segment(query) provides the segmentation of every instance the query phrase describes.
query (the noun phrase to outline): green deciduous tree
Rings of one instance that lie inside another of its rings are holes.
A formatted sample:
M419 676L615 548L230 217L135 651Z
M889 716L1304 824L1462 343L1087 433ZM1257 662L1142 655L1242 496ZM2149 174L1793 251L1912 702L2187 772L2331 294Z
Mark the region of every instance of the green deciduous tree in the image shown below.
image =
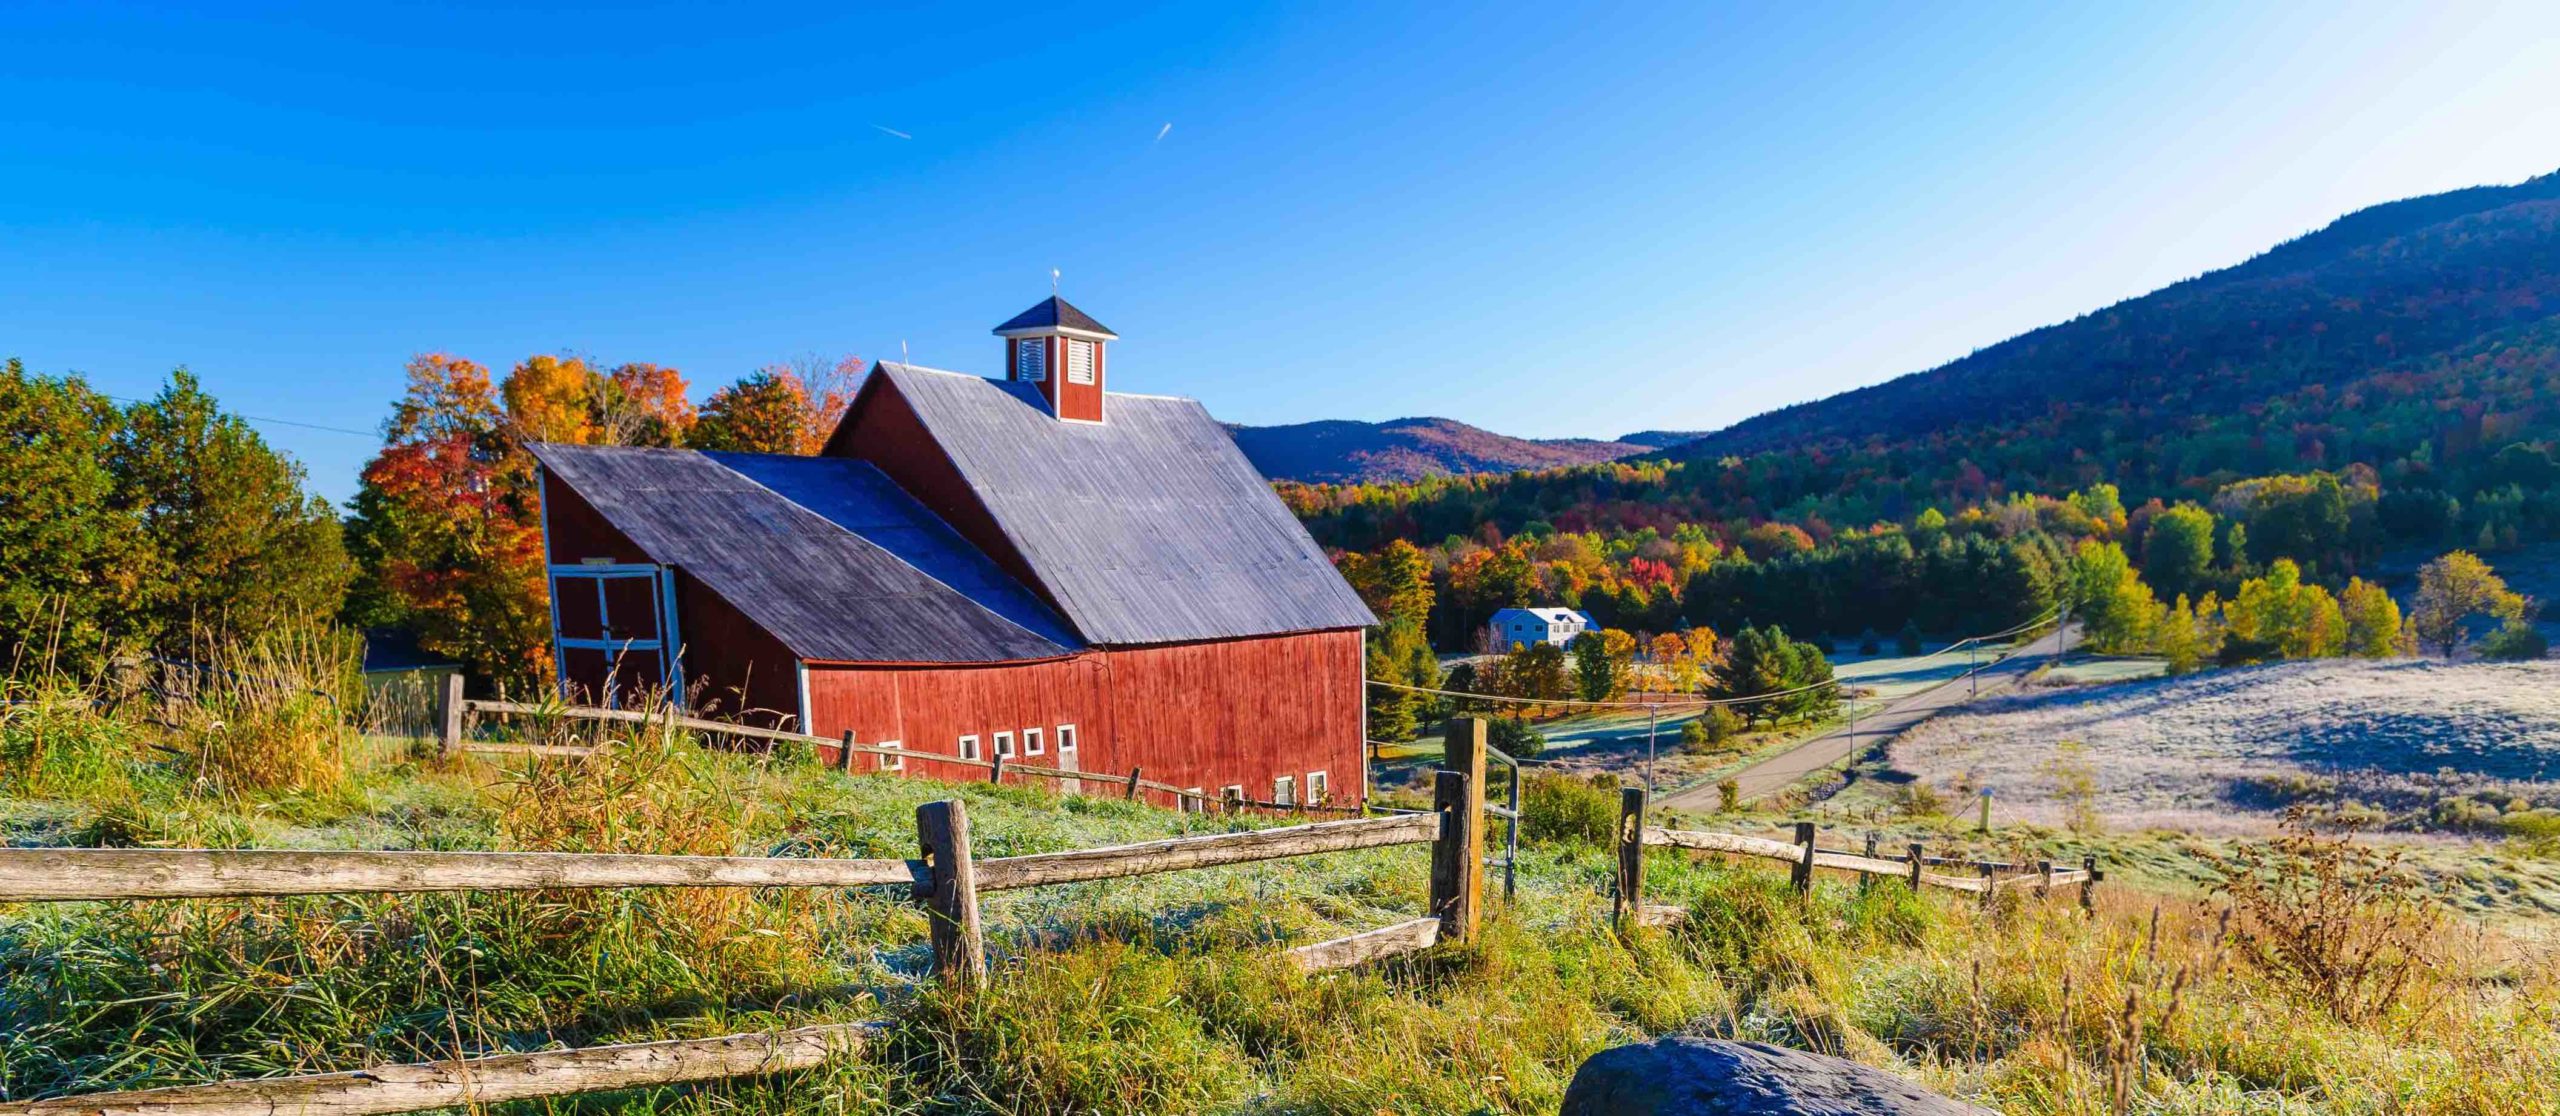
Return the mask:
M2401 611L2388 592L2378 585L2354 577L2340 594L2339 603L2346 625L2344 654L2370 658L2384 658L2407 654L2412 650L2403 644L2405 627Z
M2143 576L2160 594L2193 595L2205 590L2213 561L2216 523L2211 511L2190 503L2179 503L2152 516L2143 540Z
M2158 608L2149 587L2139 578L2121 547L2116 543L2082 540L2075 552L2068 572L2075 617L2082 622L2088 642L2096 650L2119 653L2145 649Z

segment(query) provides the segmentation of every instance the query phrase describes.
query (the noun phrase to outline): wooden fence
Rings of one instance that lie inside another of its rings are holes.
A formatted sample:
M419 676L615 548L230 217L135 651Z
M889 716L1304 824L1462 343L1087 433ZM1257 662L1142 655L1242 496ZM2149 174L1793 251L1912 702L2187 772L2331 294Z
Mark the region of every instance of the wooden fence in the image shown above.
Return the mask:
M965 990L980 987L988 976L978 894L1382 847L1431 844L1428 907L1421 918L1285 951L1296 969L1314 974L1474 937L1484 904L1486 722L1450 733L1449 768L1435 772L1433 811L998 858L975 857L965 804L955 799L925 803L916 810L919 859L841 859L496 852L90 849L0 849L0 901L137 900L436 891L519 891L640 887L897 887L926 909L935 974ZM878 1024L840 1023L710 1038L644 1042L4 1103L0 1116L365 1116L755 1075L814 1066L863 1046ZM2101 874L2090 861L2077 870L1931 857L1917 844L1900 861L1877 856L1818 848L1812 824L1798 824L1795 842L1647 826L1643 790L1623 791L1613 915L1620 928L1676 922L1683 909L1643 903L1644 849L1681 848L1788 862L1800 893L1820 868L1980 894L2029 885L2041 893L2076 882L2084 909ZM830 744L810 737L649 713L584 710L591 718ZM463 718L470 712L555 715L559 709L460 700L455 694L440 713L447 750L465 749ZM868 753L982 766L1000 775L1003 765L889 749L846 749L845 756ZM1172 790L1130 774L1128 789ZM1970 866L1976 876L1929 871L1953 865Z
M1687 914L1683 907L1645 904L1643 885L1644 849L1666 847L1759 858L1789 863L1793 888L1809 894L1816 869L1834 869L1858 874L1862 879L1895 878L1917 891L1927 886L1977 894L1987 905L2001 889L2030 888L2041 897L2060 887L2077 884L2083 911L2092 908L2094 888L2105 876L2091 856L2076 868L2058 868L2051 860L2022 865L2009 862L1929 856L1921 843L1909 843L1901 860L1879 856L1878 838L1870 833L1864 853L1819 848L1817 826L1811 822L1796 822L1794 842L1742 835L1667 829L1646 824L1647 795L1641 788L1625 788L1621 795L1621 813L1616 832L1617 869L1613 889L1613 917L1621 924L1661 925L1679 921ZM1930 867L1970 867L1975 875L1932 872Z
M436 891L515 891L636 887L903 887L926 907L936 974L971 988L987 974L977 893L1127 877L1369 848L1431 843L1431 895L1426 917L1286 951L1302 972L1326 971L1470 937L1480 918L1481 877L1454 868L1483 860L1482 783L1456 771L1439 773L1435 812L1317 823L986 860L973 857L965 805L957 799L927 803L916 811L921 859L829 859L497 852L91 849L0 849L0 901L134 900ZM812 1066L863 1045L875 1024L825 1024L771 1032L495 1056L0 1104L0 1116L272 1116L280 1112L362 1116L753 1075Z

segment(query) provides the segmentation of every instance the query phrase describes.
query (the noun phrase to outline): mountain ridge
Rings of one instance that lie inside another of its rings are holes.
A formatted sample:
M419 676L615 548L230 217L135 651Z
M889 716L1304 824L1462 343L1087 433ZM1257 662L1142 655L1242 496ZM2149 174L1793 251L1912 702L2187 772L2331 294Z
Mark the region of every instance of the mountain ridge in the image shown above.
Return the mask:
M1368 483L1420 481L1429 477L1511 472L1601 462L1647 452L1659 447L1630 442L1580 438L1534 439L1504 435L1456 420L1431 415L1376 421L1333 419L1264 426L1229 424L1228 428L1251 462L1270 480L1310 483Z

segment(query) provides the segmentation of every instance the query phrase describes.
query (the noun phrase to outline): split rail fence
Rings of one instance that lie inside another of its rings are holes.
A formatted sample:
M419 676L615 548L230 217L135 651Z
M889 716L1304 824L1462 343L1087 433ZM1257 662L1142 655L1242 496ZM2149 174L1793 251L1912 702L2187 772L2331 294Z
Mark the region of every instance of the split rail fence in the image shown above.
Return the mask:
M978 894L1418 843L1432 845L1428 910L1422 918L1286 951L1300 971L1321 972L1471 937L1481 918L1485 827L1482 774L1442 771L1435 782L1436 810L982 860L973 855L965 805L957 800L932 801L917 808L917 859L835 859L508 852L0 848L0 902L150 900L449 891L523 891L641 887L902 887L926 909L935 975L970 990L983 984L988 973ZM655 1041L1 1103L0 1116L366 1116L763 1074L812 1067L861 1047L878 1024L837 1023L711 1038Z
M1644 903L1643 877L1645 848L1664 847L1773 860L1790 864L1792 886L1800 893L1810 893L1816 869L1833 869L1859 874L1864 884L1878 878L1901 879L1916 892L1926 886L1977 894L1987 906L2002 889L2030 889L2042 897L2063 886L2078 885L2082 910L2093 909L2095 885L2105 878L2092 856L2076 868L2061 868L2048 860L2025 864L1926 855L1924 844L1910 843L1900 860L1882 856L1877 835L1869 834L1864 853L1820 848L1816 823L1796 822L1793 842L1744 835L1669 829L1646 824L1647 794L1642 788L1624 788L1615 839L1618 864L1613 886L1613 918L1623 925L1665 925L1683 920L1686 908ZM1972 875L1935 871L1931 868L1968 868Z
M154 900L385 893L680 887L904 888L926 910L935 975L967 991L983 986L988 973L979 894L1366 849L1430 844L1428 907L1421 918L1285 951L1301 972L1325 972L1474 937L1485 905L1488 732L1478 719L1450 736L1449 767L1434 773L1434 810L1001 858L975 858L965 805L956 799L929 802L916 809L917 859L846 859L509 852L0 848L0 902ZM707 1038L651 1041L1 1103L0 1116L369 1116L766 1074L815 1066L861 1048L880 1024L855 1021ZM1812 825L1799 825L1796 843L1646 826L1644 791L1629 789L1622 799L1614 912L1620 927L1677 922L1681 908L1643 903L1644 849L1668 847L1788 861L1798 890L1809 890L1814 869L1828 867L1986 895L2008 887L2080 885L2083 906L2100 875L2093 865L1998 877L2017 865L1973 861L1974 878L1927 870L1956 863L1911 850L1903 861L1816 848ZM811 737L638 712L581 710L576 715L762 738L836 743ZM559 709L450 700L441 715L447 750L527 746L471 745L461 732L465 713L556 715ZM979 765L1000 776L1001 764L846 744L846 752ZM1173 791L1130 774L1127 788Z

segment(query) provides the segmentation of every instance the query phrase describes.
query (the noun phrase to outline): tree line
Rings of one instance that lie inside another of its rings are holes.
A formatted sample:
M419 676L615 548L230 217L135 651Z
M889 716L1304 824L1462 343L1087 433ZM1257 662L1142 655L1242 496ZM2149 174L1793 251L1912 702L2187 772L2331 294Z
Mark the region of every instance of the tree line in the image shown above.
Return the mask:
M697 408L678 370L645 362L605 366L576 355L533 355L494 379L482 364L432 352L415 358L346 516L309 492L303 467L270 447L241 417L226 412L183 367L152 400L120 405L75 375L39 376L12 359L0 373L0 608L0 651L13 672L37 665L90 675L293 624L407 629L423 650L460 660L473 676L524 693L551 677L546 583L531 444L538 441L814 454L851 400L863 362L810 357L762 368L716 390Z

